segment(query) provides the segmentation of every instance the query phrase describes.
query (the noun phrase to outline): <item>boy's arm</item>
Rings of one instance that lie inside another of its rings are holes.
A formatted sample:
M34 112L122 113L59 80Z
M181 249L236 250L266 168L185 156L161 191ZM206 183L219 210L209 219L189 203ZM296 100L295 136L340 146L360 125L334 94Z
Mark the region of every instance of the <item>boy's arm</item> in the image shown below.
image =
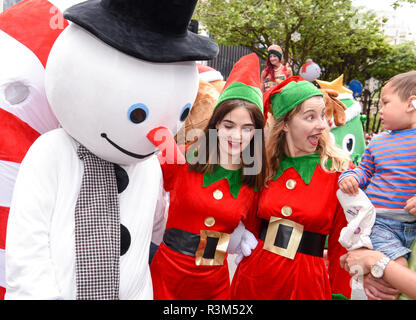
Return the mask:
M360 189L364 189L369 183L375 172L375 168L374 159L371 152L371 144L366 149L362 158L359 164L359 166L354 169L343 172L339 178L339 182L346 177L352 176L358 181Z

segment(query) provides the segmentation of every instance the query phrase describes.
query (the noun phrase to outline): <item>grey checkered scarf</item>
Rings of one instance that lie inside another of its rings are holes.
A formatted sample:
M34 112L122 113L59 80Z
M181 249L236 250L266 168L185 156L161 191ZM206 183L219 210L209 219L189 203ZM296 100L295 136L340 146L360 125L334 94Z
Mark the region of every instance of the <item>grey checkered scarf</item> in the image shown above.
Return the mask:
M97 157L80 144L77 151L79 157L84 163L84 173L80 190L75 209L76 280L77 286L77 300L112 300L119 299L119 268L120 246L120 225L117 183L113 164Z

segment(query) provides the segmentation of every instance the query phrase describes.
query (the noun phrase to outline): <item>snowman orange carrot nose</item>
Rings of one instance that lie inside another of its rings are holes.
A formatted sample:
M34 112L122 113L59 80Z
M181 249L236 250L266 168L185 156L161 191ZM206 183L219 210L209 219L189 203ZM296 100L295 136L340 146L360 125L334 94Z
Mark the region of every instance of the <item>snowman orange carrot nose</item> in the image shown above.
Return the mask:
M148 132L147 137L161 152L159 156L159 161L162 163L166 162L170 164L176 163L181 164L187 163L183 154L179 149L172 135L168 129L164 127L157 127Z

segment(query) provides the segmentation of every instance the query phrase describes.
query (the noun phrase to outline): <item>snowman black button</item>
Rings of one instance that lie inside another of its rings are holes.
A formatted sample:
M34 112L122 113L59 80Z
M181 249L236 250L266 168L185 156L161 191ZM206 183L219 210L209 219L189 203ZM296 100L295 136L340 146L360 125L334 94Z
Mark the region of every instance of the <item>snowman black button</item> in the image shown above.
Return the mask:
M120 224L120 256L124 255L128 250L130 246L131 242L131 237L130 233L126 227L122 224Z

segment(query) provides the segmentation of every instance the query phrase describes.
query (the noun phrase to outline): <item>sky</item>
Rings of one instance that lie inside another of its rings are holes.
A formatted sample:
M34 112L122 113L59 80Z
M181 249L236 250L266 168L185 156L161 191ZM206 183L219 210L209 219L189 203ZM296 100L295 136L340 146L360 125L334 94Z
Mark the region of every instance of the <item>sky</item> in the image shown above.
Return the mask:
M395 12L401 23L405 24L413 30L413 33L416 34L416 4L410 5L412 4L404 4L396 10L393 9L392 4L395 0L352 0L353 6L363 6L369 9Z

